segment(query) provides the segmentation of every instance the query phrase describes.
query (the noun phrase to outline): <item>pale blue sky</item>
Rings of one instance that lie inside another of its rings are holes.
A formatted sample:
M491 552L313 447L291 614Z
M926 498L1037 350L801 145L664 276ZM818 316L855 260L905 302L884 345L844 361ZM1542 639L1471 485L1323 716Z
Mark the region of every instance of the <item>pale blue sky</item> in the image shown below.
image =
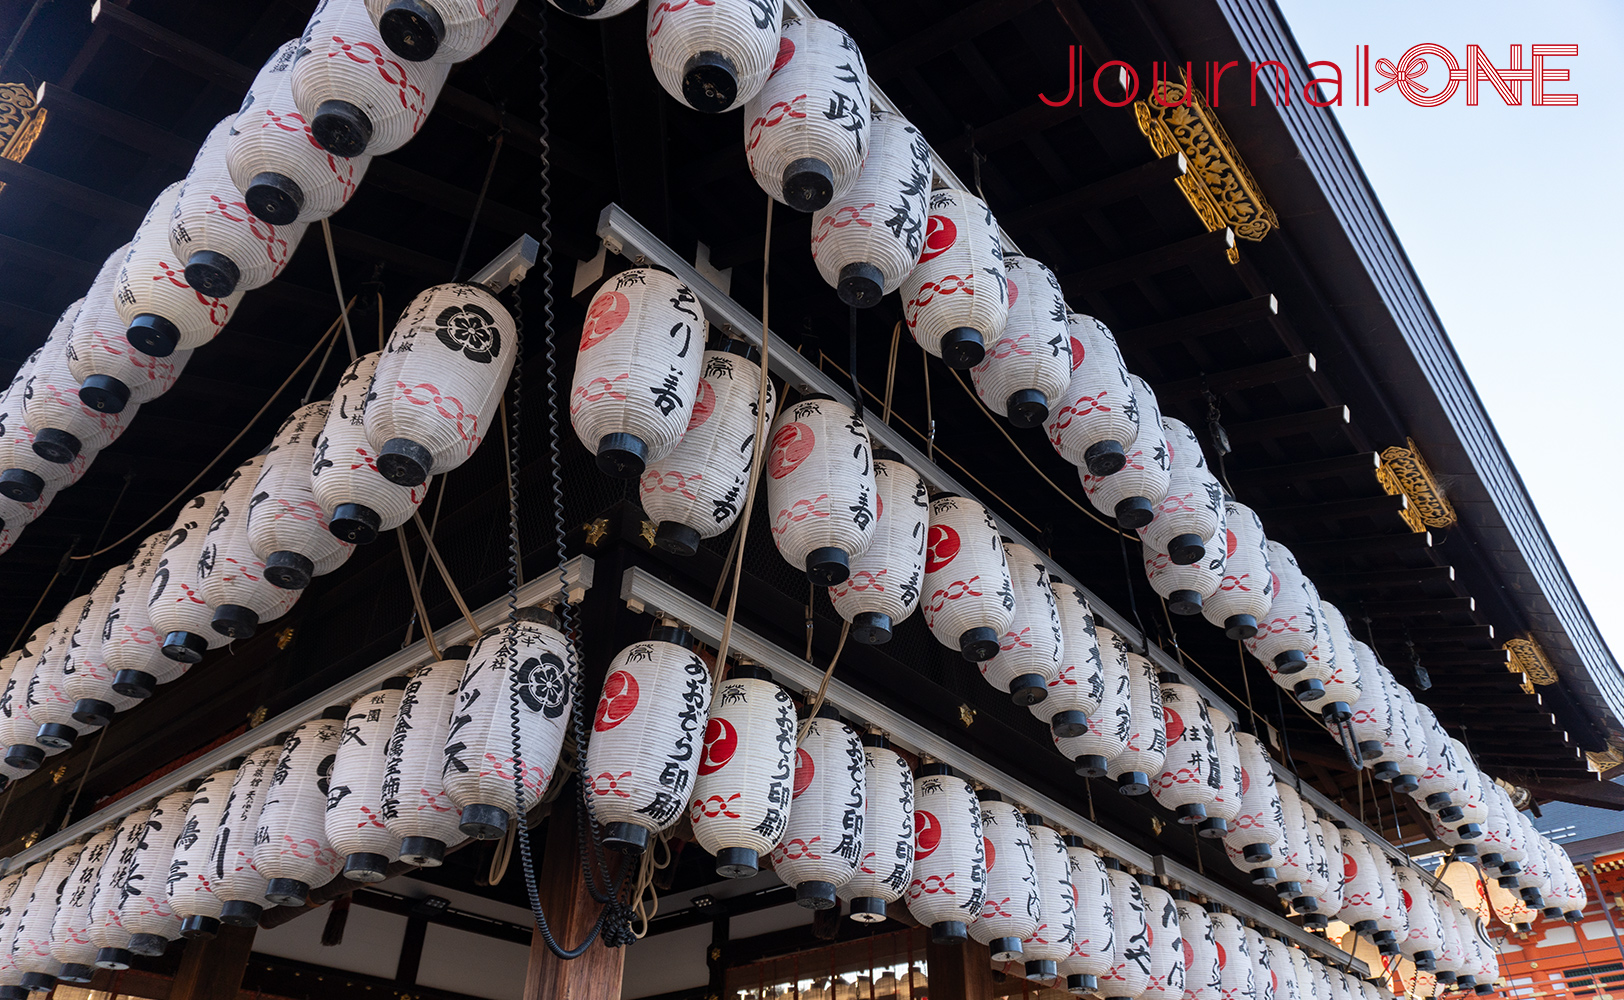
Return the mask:
M1529 66L1531 43L1578 43L1579 56L1552 62L1572 69L1572 79L1549 90L1580 95L1578 108L1532 107L1525 84L1523 106L1509 107L1485 84L1477 107L1466 107L1464 90L1440 108L1417 108L1389 90L1364 106L1344 106L1335 112L1614 655L1624 657L1624 509L1624 311L1620 304L1624 280L1624 131L1617 122L1618 91L1624 74L1624 4L1615 0L1471 0L1278 0L1306 57L1341 62L1350 88L1353 46L1370 44L1372 62L1383 56L1395 62L1410 45L1429 41L1445 46L1463 63L1466 44L1479 44L1497 67L1506 65L1510 43L1523 44L1523 66ZM1431 84L1442 78L1435 65L1424 78Z

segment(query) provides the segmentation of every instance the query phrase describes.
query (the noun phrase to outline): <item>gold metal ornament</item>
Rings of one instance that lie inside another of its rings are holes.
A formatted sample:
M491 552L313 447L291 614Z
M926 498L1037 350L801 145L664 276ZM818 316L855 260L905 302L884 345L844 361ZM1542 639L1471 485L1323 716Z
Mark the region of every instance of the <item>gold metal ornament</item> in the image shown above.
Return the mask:
M1400 515L1415 533L1423 533L1429 528L1449 528L1456 523L1456 514L1440 486L1416 448L1413 439L1407 439L1407 447L1389 447L1381 453L1381 463L1377 470L1377 479L1389 495L1406 496L1410 504Z

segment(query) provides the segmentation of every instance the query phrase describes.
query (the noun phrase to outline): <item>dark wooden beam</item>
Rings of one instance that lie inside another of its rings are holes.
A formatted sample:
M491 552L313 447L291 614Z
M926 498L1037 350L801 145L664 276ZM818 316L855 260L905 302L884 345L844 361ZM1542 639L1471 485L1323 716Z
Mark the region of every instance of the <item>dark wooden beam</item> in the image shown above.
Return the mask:
M1118 333L1118 341L1124 351L1150 350L1256 322L1269 320L1278 314L1278 302L1274 295L1266 294L1239 302L1221 306L1201 312Z
M1493 641L1495 637L1494 625L1472 625L1419 627L1406 630L1408 636L1417 642ZM1374 627L1377 641L1395 641L1402 642L1406 632L1391 625L1384 623Z
M1352 455L1336 456L1303 462L1253 468L1232 468L1229 475L1250 486L1272 486L1328 479L1338 479L1354 477L1373 477L1380 466L1380 455L1374 452L1359 452ZM1163 398L1163 389L1156 388L1158 399Z
M68 275L76 275L82 277L88 285L102 265L56 251L45 248L0 233L0 256L11 260L14 264L31 265Z
M926 947L927 966L929 970L929 992L932 1000L986 1000L996 992L985 948L978 948L973 941L961 941L953 943L938 943L932 936Z
M1258 511L1265 525L1281 522L1307 522L1330 521L1363 517L1374 518L1398 514L1407 508L1407 497L1384 495L1310 504L1263 508Z
M147 154L185 168L191 164L199 144L184 139L155 124L95 102L61 86L47 82L40 85L35 98L37 106L45 108L53 125L62 119Z
M1175 400L1203 397L1205 393L1222 394L1307 376L1317 371L1317 360L1311 352L1202 376L1164 383L1154 387L1158 400Z
M1148 275L1158 274L1200 261L1222 260L1225 251L1235 246L1234 230L1226 229L1205 233L1184 240L1062 276L1059 280L1066 294L1080 296L1086 292L1120 285Z
M1559 800L1592 807L1618 811L1624 809L1624 787L1610 781L1575 779L1547 779L1525 782L1525 786L1541 800Z
M1470 597L1397 601L1377 601L1361 602L1360 608L1365 614L1375 618L1400 618L1423 617L1446 614L1469 614L1475 612L1475 599Z
M1407 553L1424 551L1432 548L1432 537L1430 532L1413 532L1407 530L1403 532L1361 537L1309 539L1296 542L1291 546L1293 553L1302 558L1319 558L1350 555Z
M1343 573L1316 573L1314 577L1317 584L1326 588L1359 589L1380 588L1453 582L1456 577L1454 567L1445 565L1409 568L1374 570Z
M1165 186L1188 171L1188 163L1182 153L1176 153L1140 165L1060 195L1003 214L998 221L1008 229L1015 230L1034 225L1053 226L1057 221L1130 198L1146 191ZM1018 118L1040 111L1053 113L1041 103L1009 117Z
M1496 672L1492 676L1503 676L1507 678L1515 678L1504 668L1510 661L1508 652L1504 650L1492 650L1438 649L1440 650L1417 650L1424 667L1441 666L1492 667Z
M1335 406L1306 412L1286 414L1254 420L1225 425L1225 429L1232 443L1238 444L1280 439L1302 433L1311 433L1343 428L1351 422L1351 412L1347 406Z
M980 35L1036 6L1042 0L981 0L949 15L932 20L927 27L866 59L871 71L880 79L891 79L927 60L970 42Z
M105 0L97 0L92 4L90 16L92 24L152 55L235 92L242 92L252 81L258 70L243 65L216 51Z
M21 197L25 191L28 197L53 202L97 219L120 225L127 225L132 232L146 214L146 208L17 161L0 157L0 182L15 189L11 197Z

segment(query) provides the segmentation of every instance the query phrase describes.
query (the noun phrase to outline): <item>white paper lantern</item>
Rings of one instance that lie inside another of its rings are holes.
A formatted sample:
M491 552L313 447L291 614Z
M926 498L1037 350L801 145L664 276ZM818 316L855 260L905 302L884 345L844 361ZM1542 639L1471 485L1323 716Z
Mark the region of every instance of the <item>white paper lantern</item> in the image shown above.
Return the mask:
M330 573L344 563L354 551L354 545L331 532L327 513L314 494L312 470L317 435L329 420L330 403L324 400L300 406L282 423L265 458L249 501L247 535L254 554L265 562L264 579L283 589L300 590L314 577Z
M811 721L797 747L792 800L787 822L772 853L773 867L779 878L796 888L796 903L811 910L838 907L836 889L854 875L864 854L863 824L865 805L865 761L862 745L855 731L841 722L833 708L825 708Z
M1005 276L1002 241L998 225L985 201L966 191L947 189L930 192L924 242L919 261L900 288L904 318L911 333L922 348L955 369L972 369L983 362L989 345L994 345L1002 338L1009 316L1009 279Z
M401 700L394 730L387 742L381 793L381 811L388 831L401 839L400 860L425 868L441 865L448 845L462 840L459 811L446 794L443 777L445 740L471 645L457 645L441 651L443 659L428 663L411 672Z
M668 455L647 465L640 479L640 503L657 526L653 542L666 551L685 556L696 554L700 540L717 536L732 527L742 511L755 444L758 396L763 376L756 349L744 341L722 338L704 353L691 416L680 441ZM776 406L776 393L769 377L767 384L767 416L763 426L771 426Z
M655 77L668 94L689 107L702 112L721 113L740 106L754 98L779 67L782 0L722 0L708 4L658 3L649 5L646 31L649 54Z
M1236 917L1209 905L1220 969L1222 1000L1257 1000L1255 970L1245 929Z
M1460 933L1456 916L1458 909L1452 898L1444 894L1432 891L1439 916L1441 933L1439 950L1435 960L1434 974L1440 984L1454 984L1466 963L1465 945Z
M618 15L632 9L638 0L548 0L555 8L584 19L602 19Z
M1143 873L1137 876L1146 908L1146 918L1151 964L1150 981L1141 996L1147 1000L1183 1000L1186 982L1185 950L1178 911L1171 894L1156 884L1153 876Z
M99 451L121 436L139 409L138 405L125 406L117 412L100 411L87 405L79 396L79 382L71 372L67 352L74 326L85 300L81 299L68 307L58 320L30 369L22 388L23 417L34 432L33 450L47 461L63 464L69 463L83 451Z
M79 736L97 730L99 726L76 719L74 715L75 701L67 692L65 668L77 626L90 600L90 595L86 594L70 600L59 612L51 638L37 664L26 694L28 713L37 729L32 741L50 755L73 746Z
M1303 862L1304 874L1300 882L1300 893L1291 900L1293 906L1303 914L1305 925L1323 928L1334 911L1327 913L1320 902L1330 890L1331 872L1323 828L1317 810L1307 801L1299 801L1303 822L1300 841L1293 841L1303 845Z
M289 74L293 101L311 127L311 135L322 148L340 157L385 155L401 147L417 134L439 95L451 68L449 63L402 61L389 51L362 0L322 0L309 19Z
M1014 597L1010 572L995 520L979 502L952 494L937 494L932 500L925 558L925 573L920 602L926 625L941 644L958 649L968 661L981 663L999 653L1001 639L1014 622Z
M1114 922L1111 882L1103 859L1079 838L1068 835L1062 837L1070 864L1070 877L1076 897L1074 939L1070 954L1059 963L1059 972L1066 977L1066 988L1069 993L1079 996L1091 994L1097 990L1099 978L1110 971L1115 951Z
M1000 638L998 654L980 664L982 677L996 689L1009 693L1015 704L1028 707L1036 705L1047 697L1048 685L1057 681L1064 652L1064 641L1046 562L1025 546L1005 540L1003 546L1014 598L1013 621Z
M519 800L527 812L537 804L551 782L567 730L580 660L551 611L540 608L519 609L515 621L485 633L469 654L444 744L445 790L459 810L462 833L480 840L502 838ZM518 733L514 732L512 715L517 709Z
M844 619L852 623L851 638L870 645L888 642L896 625L911 615L919 604L927 556L926 547L930 532L929 500L924 478L904 464L899 454L876 449L874 463L875 491L875 521L872 540L864 553L852 559L848 579L828 589L831 604Z
M129 403L149 403L168 391L192 357L191 351L175 351L168 357L155 357L136 350L124 335L128 327L119 315L119 303L114 298L114 283L131 248L128 243L106 256L74 321L67 348L68 370L80 385L79 396L84 405L103 412L120 412Z
M1225 540L1228 529L1221 522L1219 528L1207 540L1201 561L1187 565L1178 565L1169 554L1145 543L1143 547L1147 578L1153 588L1166 602L1171 613L1185 615L1200 615L1205 599L1217 592L1226 573L1227 563Z
M347 203L364 176L372 157L366 154L348 158L329 153L317 143L307 118L298 110L292 92L291 69L302 40L294 39L281 46L259 71L232 126L226 161L233 184L242 192L245 204L261 220L279 226L313 222L332 215Z
M1278 845L1277 856L1273 862L1277 878L1276 887L1279 897L1294 902L1304 896L1304 884L1311 876L1313 859L1308 842L1308 828L1303 803L1297 791L1290 784L1278 783L1275 790L1280 802L1283 836Z
M851 36L831 21L791 16L784 18L778 50L766 82L744 105L745 147L750 171L762 189L778 201L798 211L809 212L822 208L854 186L868 151L871 88L863 56Z
M318 430L311 459L311 489L315 500L325 514L329 531L343 542L362 545L375 541L379 533L399 526L410 520L427 493L427 483L407 488L388 481L378 470L376 455L365 433L364 411L376 368L383 352L375 352L359 357L346 368L335 391L325 424Z
M1536 915L1515 889L1504 887L1497 882L1487 884L1489 902L1497 918L1509 929L1522 933L1530 931Z
M351 705L345 719L336 761L331 772L323 826L330 845L343 859L342 876L353 881L367 883L386 879L388 866L400 856L401 839L384 824L382 790L386 767L386 744L393 733L407 677L399 676L386 679L379 690L362 696Z
M501 29L518 4L513 0L366 0L366 7L384 41L395 55L412 62L433 61L448 64L464 61L484 49Z
M183 821L176 832L173 855L167 876L169 905L179 923L176 932L185 938L210 938L218 931L221 902L216 895L212 871L212 850L216 833L228 806L232 788L245 758L237 758L205 777L193 792Z
M1101 657L1101 695L1097 709L1087 718L1084 732L1068 737L1055 732L1055 744L1062 754L1074 761L1077 774L1092 778L1105 776L1109 761L1124 753L1133 724L1131 708L1131 687L1127 646L1117 633L1102 626L1096 626L1096 638Z
M1221 783L1217 737L1204 700L1194 688L1180 682L1176 674L1164 673L1159 682L1166 738L1164 764L1151 783L1151 790L1159 805L1174 811L1180 825L1194 825L1204 822L1208 816L1207 808L1214 800Z
M125 883L150 815L151 809L140 809L121 819L99 871L88 926L89 943L95 948L94 966L103 969L125 969L134 959L134 954L127 949L132 933L123 925L121 905L125 895Z
M1267 950L1275 1000L1308 1000L1296 970L1292 957L1295 950L1275 936L1262 937L1263 945ZM1349 1000L1364 1000L1361 996Z
M263 287L279 275L302 240L307 224L299 221L279 226L254 216L231 178L226 158L237 114L232 114L217 124L205 138L181 187L169 226L169 245L176 261L182 265L187 282L204 295L219 297Z
M1395 735L1396 726L1389 687L1382 676L1374 651L1362 641L1353 640L1352 645L1360 676L1360 693L1358 701L1353 703L1348 723L1365 767L1372 770L1376 778L1389 781L1398 775Z
M152 696L158 684L174 680L187 669L188 664L163 656L165 634L159 632L150 617L150 592L162 561L169 547L169 531L161 531L147 537L138 548L126 568L118 592L108 610L103 628L102 656L108 670L112 672L113 692L128 697L142 699Z
M72 713L75 719L94 727L107 725L115 713L133 706L140 700L115 693L111 687L116 673L107 667L103 654L103 635L108 613L115 601L127 566L115 566L104 572L93 589L72 635L70 646L63 668L63 691L73 704Z
M1431 972L1437 954L1442 945L1441 919L1433 895L1420 874L1407 865L1395 864L1394 871L1406 911L1409 934L1399 942L1401 952L1414 961L1418 969Z
M1059 964L1070 956L1076 936L1077 924L1077 891L1071 880L1071 863L1067 848L1058 831L1043 824L1041 817L1030 813L1025 815L1036 879L1037 900L1036 915L1037 927L1021 941L1026 978L1033 982L1051 983L1059 974Z
M1351 829L1342 829L1340 833L1343 868L1343 887L1342 906L1337 918L1348 924L1357 933L1371 937L1379 928L1378 923L1385 908L1385 894L1383 882L1378 875L1378 865L1386 863L1376 859L1372 848L1363 835Z
M1105 858L1112 891L1112 914L1115 946L1110 970L1099 978L1098 993L1107 1000L1129 1000L1143 994L1149 985L1152 968L1152 942L1145 903L1139 883L1113 858Z
M397 322L375 370L364 412L365 429L380 473L393 484L410 487L464 464L487 434L517 356L514 319L492 294L478 285L451 283L425 289L415 297Z
M1455 755L1450 739L1430 707L1416 703L1416 708L1421 730L1426 741L1427 767L1411 797L1427 811L1437 813L1440 819L1450 822L1457 822L1463 816L1460 807L1453 804L1452 792L1460 788L1464 780L1464 768Z
M1282 971L1294 984L1300 1000L1335 1000L1330 996L1324 995L1326 982L1322 976L1320 963L1309 958L1307 953L1302 949L1289 949L1288 964ZM1373 956L1363 953L1359 956L1370 963L1367 967L1378 973L1381 964L1373 961ZM1392 1000L1391 995L1386 1000Z
M1376 918L1378 931L1371 938L1378 945L1379 953L1384 956L1396 956L1400 954L1398 942L1407 936L1409 929L1408 916L1403 894L1392 866L1380 844L1371 843L1370 848L1371 858L1376 867L1376 875L1382 884L1383 913Z
M240 927L255 926L266 902L267 879L258 869L255 859L255 840L264 800L275 774L288 733L278 733L271 744L252 751L239 768L231 786L225 808L211 842L209 868L214 894L220 903L219 919L222 924Z
M120 923L132 934L126 947L133 955L162 956L170 941L180 937L180 919L173 911L169 896L169 878L176 840L185 821L192 796L192 788L183 788L160 798L150 812L124 878L124 895L119 904Z
M1272 540L1267 542L1270 566L1274 575L1275 591L1267 619L1260 619L1254 636L1245 640L1247 649L1267 667L1280 684L1290 690L1293 684L1282 680L1280 675L1293 676L1305 670L1323 635L1323 625L1317 592L1303 575L1293 554L1284 546Z
M15 895L9 903L17 922L11 952L17 970L21 973L19 986L28 991L46 991L53 988L62 969L62 963L51 954L52 929L63 891L82 852L84 846L75 844L60 848L38 864L41 870L30 897L20 909Z
M970 925L980 918L987 893L986 855L981 805L973 789L949 767L939 764L924 764L915 778L914 849L913 876L907 890L907 908L915 920L930 927L933 940L941 944L966 940Z
M1318 820L1321 833L1320 847L1324 856L1327 880L1326 889L1315 897L1319 910L1328 921L1339 914L1343 906L1345 886L1345 860L1342 853L1341 831L1336 822L1322 814Z
M1070 313L1067 318L1070 340L1072 369L1063 405L1053 406L1044 427L1052 445L1065 460L1096 477L1110 476L1125 467L1127 448L1136 441L1142 417L1133 400L1133 387L1112 333L1102 322L1086 314Z
M24 528L39 518L49 506L58 491L55 487L47 487L35 500L28 502L19 501L0 493L0 527L13 542L19 537Z
M1176 565L1196 564L1207 555L1206 543L1224 523L1225 507L1222 488L1208 468L1200 443L1189 426L1174 418L1162 416L1160 420L1171 466L1169 485L1161 501L1156 504L1152 520L1138 531L1146 545L1168 553ZM1227 545L1227 532L1218 536Z
M1222 1000L1222 973L1220 968L1214 927L1211 917L1201 905L1195 902L1187 891L1180 890L1173 893L1184 955L1185 973L1184 1000Z
M1125 795L1141 795L1151 791L1151 776L1159 774L1165 763L1166 741L1166 726L1157 668L1148 659L1130 651L1127 655L1130 690L1128 704L1131 722L1124 751L1109 760L1107 776L1118 783L1118 791Z
M199 562L211 523L225 494L225 490L212 490L193 497L181 508L169 532L167 544L152 574L147 599L148 619L160 641L163 655L184 665L199 662L206 651L224 644L229 638L212 627L213 609L204 598L199 573Z
M848 902L851 919L867 924L885 920L888 905L900 899L912 880L914 847L914 779L909 765L880 734L865 734L861 737L865 759L865 810L863 820L863 854L855 872L837 890L839 898Z
M1323 682L1325 693L1316 706L1327 724L1341 723L1352 715L1352 706L1358 703L1361 694L1359 666L1354 642L1345 617L1332 603L1321 600L1321 608L1327 636L1320 644L1318 653L1322 658L1330 652L1329 674Z
M860 308L871 307L901 286L923 253L931 172L930 147L915 127L901 115L875 108L872 112L869 153L854 184L819 211L812 230L811 249L814 262L825 282L836 289L842 302Z
M348 709L345 705L327 707L319 718L300 725L288 736L272 771L270 784L264 791L252 848L256 870L268 881L262 898L276 905L304 906L311 890L326 884L339 874L345 857L333 848L325 832L324 822L334 765Z
M1052 408L1061 406L1071 382L1071 337L1064 298L1057 278L1047 266L1032 258L1011 253L1003 256L1009 302L1008 319L1001 336L989 347L982 361L970 371L978 395L991 411L1008 418L1015 427L1026 428L1044 425Z
M834 586L850 578L850 560L868 551L876 532L874 500L878 491L865 422L846 405L825 395L813 394L782 411L775 422L764 468L767 473L767 497L775 542L781 555L794 567L803 568L814 585Z
M33 449L37 437L24 417L24 382L34 366L26 361L12 387L0 400L0 495L21 503L30 504L43 500L48 504L55 492L79 482L98 453L95 449L84 448L69 462L64 464L47 460Z
M694 640L684 628L666 622L656 627L647 641L633 643L619 652L607 667L605 683L593 717L593 732L587 746L588 801L602 830L603 843L629 854L643 854L653 837L680 821L695 784L711 702L712 684L709 669L692 648Z
M1217 760L1215 776L1217 781L1212 802L1206 805L1208 818L1198 826L1198 835L1210 839L1220 839L1227 836L1242 812L1244 804L1243 788L1245 783L1241 766L1237 727L1233 719L1225 712L1202 699L1213 728Z
M1225 537L1227 558L1224 575L1217 590L1203 601L1202 613L1209 622L1224 629L1229 639L1249 639L1256 635L1259 622L1267 618L1274 596L1274 576L1269 559L1267 540L1260 519L1251 508L1232 500L1224 502Z
M974 940L989 947L993 962L1014 962L1023 958L1022 939L1036 931L1040 905L1030 837L1026 821L1019 809L994 791L983 790L976 793L981 808L986 876L985 893L980 915L968 928Z
M11 667L4 691L0 696L0 746L4 746L5 764L18 772L30 772L38 768L52 750L35 742L40 725L34 718L32 710L34 702L30 695L40 663L55 636L57 626L54 619L35 631Z
M178 350L194 349L212 341L226 325L246 290L239 288L226 296L209 296L189 285L184 272L184 264L171 250L169 237L170 221L178 202L182 182L177 181L164 189L154 201L131 240L124 262L114 281L114 298L119 316L127 325L126 338L137 350L155 357L167 357Z
M1059 621L1062 640L1061 655L1056 676L1047 683L1048 694L1045 699L1030 706L1034 715L1049 723L1052 734L1057 737L1077 737L1087 731L1088 718L1097 713L1104 694L1104 675L1099 636L1093 612L1082 592L1051 576L1050 587Z
M1521 863L1525 860L1527 847L1519 814L1506 791L1498 783L1492 782L1486 786L1485 792L1491 799L1491 827L1486 833L1480 848L1480 862L1486 875L1496 868L1501 876L1515 876L1521 869Z
M219 504L213 514L198 555L198 577L202 599L214 611L210 624L213 631L233 639L252 637L260 625L286 613L302 591L279 588L265 578L265 562L254 554L247 530L257 480L266 458L256 455L237 467L226 481Z
M1449 743L1454 756L1459 765L1457 776L1459 780L1455 790L1451 793L1452 803L1460 808L1461 814L1456 820L1448 821L1455 833L1468 842L1482 838L1483 825L1489 819L1485 798L1485 781L1472 759L1470 752L1460 740L1450 737Z
M1388 669L1378 664L1377 669L1387 690L1394 720L1394 731L1392 739L1384 744L1384 748L1396 763L1397 776L1388 775L1394 791L1409 794L1418 787L1421 775L1427 770L1428 760L1426 735L1421 727L1416 703L1408 690L1402 687Z
M791 810L796 756L796 712L788 694L772 680L769 672L751 664L734 665L718 688L704 732L704 744L688 812L698 844L717 859L717 873L728 878L750 878L757 872L761 855L773 850L783 833Z
M1151 387L1136 375L1129 375L1128 380L1132 399L1127 403L1138 414L1138 433L1131 443L1125 443L1124 462L1113 474L1097 475L1086 466L1080 467L1080 475L1084 490L1091 504L1103 514L1114 517L1121 527L1133 530L1151 523L1157 505L1164 499L1170 483L1171 468L1158 405Z
M1272 954L1264 937L1251 927L1244 930L1253 966L1253 981L1257 1000L1276 1000L1279 982L1279 977L1272 966Z
M30 865L19 874L8 893L0 889L0 895L6 895L4 910L0 910L0 988L13 997L20 993L25 999L29 993L21 987L23 972L16 962L13 947L29 902L47 866L41 861Z

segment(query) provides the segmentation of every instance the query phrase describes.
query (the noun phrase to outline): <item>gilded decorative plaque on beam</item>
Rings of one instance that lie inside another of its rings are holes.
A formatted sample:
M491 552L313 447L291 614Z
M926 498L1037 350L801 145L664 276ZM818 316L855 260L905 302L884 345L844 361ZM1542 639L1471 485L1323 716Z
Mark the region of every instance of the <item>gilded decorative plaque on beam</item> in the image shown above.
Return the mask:
M1510 654L1510 660L1507 665L1508 671L1524 673L1535 685L1549 685L1557 683L1558 675L1541 648L1532 638L1513 638L1505 641L1502 648Z
M1429 528L1446 528L1455 525L1456 516L1443 491L1417 450L1413 441L1407 439L1407 447L1389 447L1381 453L1381 463L1377 470L1377 477L1387 494L1407 496L1410 506L1400 514L1415 533L1423 533Z
M1151 100L1133 102L1137 123L1159 157L1183 152L1191 169L1175 181L1209 232L1231 227L1240 238L1259 242L1280 223L1234 145L1198 89L1189 87L1187 82L1157 81ZM1232 264L1240 259L1237 249L1227 251Z
M32 89L24 83L0 83L0 156L19 163L23 160L39 137L46 119L46 109L36 106ZM0 182L0 191L6 186Z

